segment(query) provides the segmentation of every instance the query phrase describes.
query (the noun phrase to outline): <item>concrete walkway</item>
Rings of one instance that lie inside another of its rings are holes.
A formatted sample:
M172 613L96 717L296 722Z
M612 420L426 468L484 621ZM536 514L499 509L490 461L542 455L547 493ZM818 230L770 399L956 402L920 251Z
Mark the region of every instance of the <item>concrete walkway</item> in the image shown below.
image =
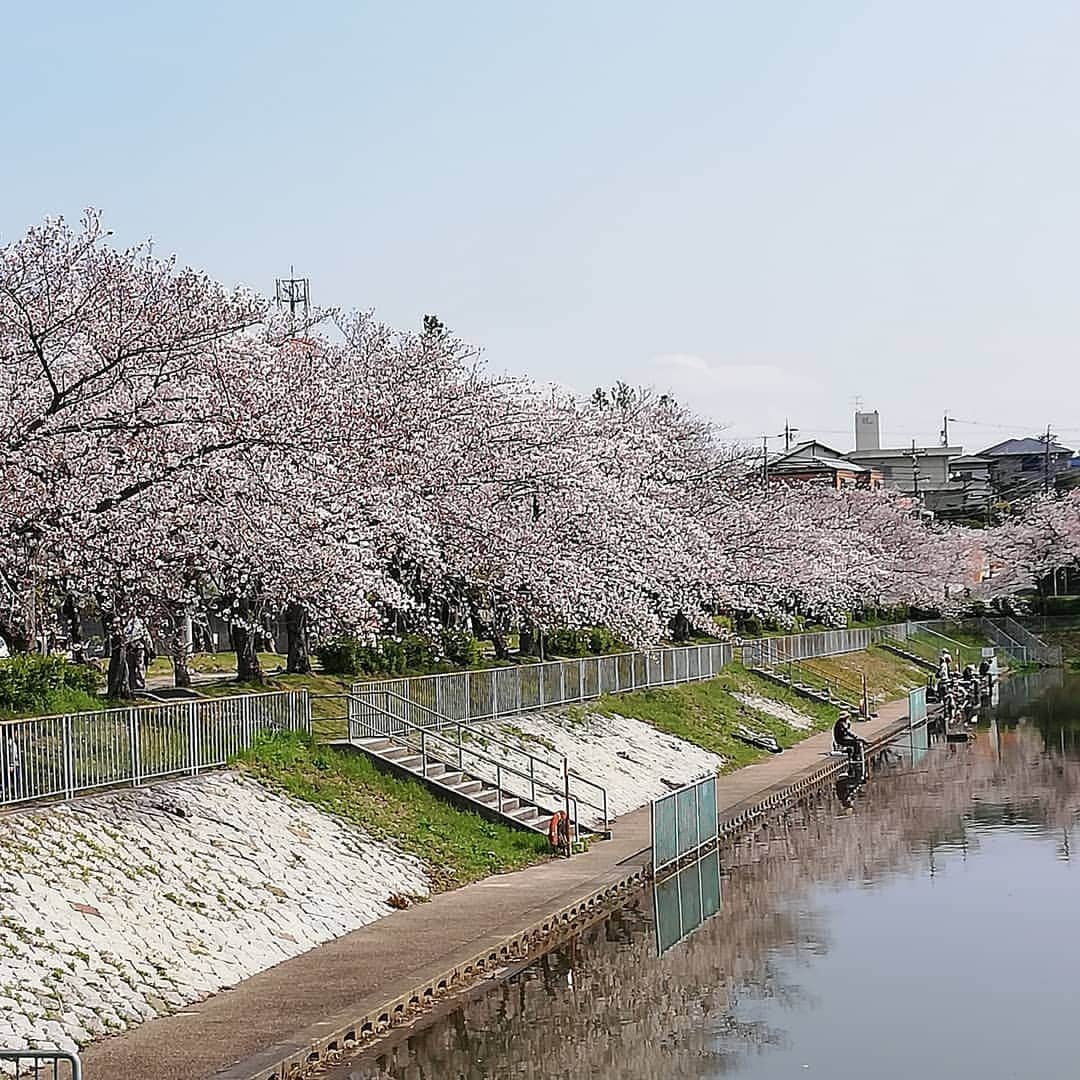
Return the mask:
M277 966L171 1016L150 1021L122 1035L89 1046L83 1056L86 1080L244 1080L268 1074L280 1063L437 976L523 932L557 912L642 870L650 860L650 814L647 806L617 819L612 840L594 844L588 853L485 879L389 916ZM810 737L788 750L719 779L718 806L721 820L729 811L819 768L831 747L830 731ZM857 725L860 736L873 740L889 733L906 715L907 699L885 705L877 718Z

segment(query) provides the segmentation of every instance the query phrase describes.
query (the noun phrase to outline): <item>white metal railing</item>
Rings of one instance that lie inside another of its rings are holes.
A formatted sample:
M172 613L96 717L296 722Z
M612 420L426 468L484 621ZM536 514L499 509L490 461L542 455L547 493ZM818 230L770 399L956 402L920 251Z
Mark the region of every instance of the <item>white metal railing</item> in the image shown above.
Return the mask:
M1027 649L1030 656L1042 664L1050 666L1062 666L1063 662L1062 650L1060 646L1051 646L1015 619L1009 616L1005 616L1000 621L1005 632L1012 638ZM990 622L998 622L991 618Z
M79 1055L59 1050L20 1050L0 1049L0 1076L9 1075L13 1077L30 1077L34 1080L81 1080L82 1073Z
M401 718L419 726L434 724L433 716L469 723L595 699L605 693L617 693L697 681L714 677L733 659L733 647L724 643L672 648L663 648L610 655L353 684L351 693L358 696L370 691L389 691L406 703ZM383 734L396 731L393 717L373 718ZM357 707L350 698L350 720Z
M994 644L1016 660L1022 662L1027 662L1030 658L1028 648L1010 635L1001 627L987 618L979 618L976 622L977 630L990 639Z
M310 732L311 714L308 690L248 694L0 722L0 806L51 798L71 798L77 794L125 784L137 785L150 780L189 775L224 766L233 755L250 747L260 734L287 730Z
M862 651L885 640L906 640L912 624L898 623L879 627L838 630L773 637L741 642L740 649L743 663L748 667L761 666L770 667L789 662Z
M374 737L419 753L421 775L426 778L430 764L440 763L491 783L497 790L497 809L502 812L504 798L520 798L551 810L561 808L565 801L565 810L575 831L581 823L580 806L593 812L586 824L591 830L606 831L609 825L607 789L572 769L565 754L553 758L531 753L488 732L476 733L460 722L437 715L421 726L404 719L404 712L428 711L393 693L368 689L357 695L347 695L358 707L349 722L349 742ZM389 734L379 731L375 721L381 717L392 719L401 730Z

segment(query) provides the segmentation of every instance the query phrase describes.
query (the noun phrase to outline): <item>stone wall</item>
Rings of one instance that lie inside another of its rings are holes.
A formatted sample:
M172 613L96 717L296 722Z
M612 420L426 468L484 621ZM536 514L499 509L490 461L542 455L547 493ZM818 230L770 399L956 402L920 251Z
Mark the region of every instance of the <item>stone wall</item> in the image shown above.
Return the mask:
M388 913L391 894L426 895L429 885L419 861L310 806L271 793L253 781L231 773L222 773L0 816L0 1047L52 1046L68 1049L182 1007Z

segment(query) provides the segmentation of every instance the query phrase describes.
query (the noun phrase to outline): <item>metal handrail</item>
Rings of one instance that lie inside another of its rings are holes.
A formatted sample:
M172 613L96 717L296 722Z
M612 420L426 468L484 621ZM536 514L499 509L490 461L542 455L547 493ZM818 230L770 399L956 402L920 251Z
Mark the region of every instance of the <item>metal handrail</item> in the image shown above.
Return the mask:
M565 778L572 776L588 784L600 793L600 802L596 804L583 796L570 795L565 784L563 790L535 775L535 762L538 761L549 768L558 768L555 764L496 740L492 740L529 758L530 765L528 773L479 750L466 747L460 739L456 742L427 727L402 718L369 700L350 693L319 694L319 698L341 698L366 706L403 725L407 730L419 732L422 776L427 777L428 742L432 740L450 747L457 752L457 768L464 770L463 758L466 753L495 767L498 796L498 807L501 813L504 790L512 797L518 797L502 784L503 773L515 776L529 784L530 801L536 803L536 788L555 795L560 802L566 799L573 805L572 823L577 830L580 804L601 812L605 831L609 825L607 795L605 787L580 777L568 770L565 755L562 761L563 774ZM397 733L372 731L370 737L385 739L407 749L415 750L414 744ZM349 734L351 742L353 722L367 726L360 718L349 717ZM444 717L448 724L458 728L459 734L467 726Z
M472 731L469 725L441 714L427 706L417 703L394 691L382 689L368 692L381 694L387 698L397 700L411 709L417 709L437 719L441 729L446 726L456 728L460 742L463 731ZM485 730L482 735L486 741L502 747L511 753L519 755L529 760L530 772L536 762L554 770L560 766L539 755L535 755L496 736L492 736ZM606 789L601 785L583 776L568 766L568 759L562 754L562 766L567 775L571 776L592 788L602 797L606 806ZM389 710L382 710L385 714L393 719L412 724ZM361 695L349 695L355 699L367 702ZM591 803L585 803L598 809L598 805ZM413 725L422 729L423 725Z
M821 658L809 658L802 661L792 661L800 670L807 671L825 682L827 687L837 686L855 695L857 699L861 701L864 690L863 684L852 678L846 678L841 675L823 672L814 666L814 661Z
M81 1080L82 1076L81 1062L78 1055L60 1050L18 1050L0 1049L0 1062L14 1063L16 1076L21 1075L20 1065L32 1066L34 1078L42 1075L40 1067L52 1065L52 1076L60 1080L59 1065L64 1062L70 1066L70 1080Z
M925 634L939 639L952 646L955 650L958 658L975 659L981 659L981 647L968 645L931 628L927 623L918 622L912 624L916 629L916 633Z

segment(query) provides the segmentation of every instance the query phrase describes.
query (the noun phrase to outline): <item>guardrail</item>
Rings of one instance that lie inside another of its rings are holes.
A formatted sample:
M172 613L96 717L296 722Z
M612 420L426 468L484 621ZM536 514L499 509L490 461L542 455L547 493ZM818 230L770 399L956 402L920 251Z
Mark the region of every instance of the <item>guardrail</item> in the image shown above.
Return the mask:
M782 663L823 657L864 650L888 637L902 640L906 639L908 623L877 627L827 631L760 639L741 642L739 647L745 666L774 666Z
M724 643L672 648L664 648L602 656L353 684L351 692L358 695L366 690L391 691L417 708L415 715L403 714L412 723L424 725L432 714L461 722L487 720L594 699L602 695L710 679L733 659L733 647Z
M82 1074L80 1059L76 1054L58 1050L0 1050L0 1075L10 1075L14 1077L31 1077L35 1080L81 1080Z
M285 730L310 732L311 709L307 690L249 694L0 722L0 806L53 798L69 799L78 794L123 785L137 786L151 780L193 775L224 766L233 755L250 747L260 734Z
M1001 627L987 618L980 618L975 621L978 630L992 641L996 646L1019 662L1025 663L1035 659L1029 655L1029 649L1010 635Z

